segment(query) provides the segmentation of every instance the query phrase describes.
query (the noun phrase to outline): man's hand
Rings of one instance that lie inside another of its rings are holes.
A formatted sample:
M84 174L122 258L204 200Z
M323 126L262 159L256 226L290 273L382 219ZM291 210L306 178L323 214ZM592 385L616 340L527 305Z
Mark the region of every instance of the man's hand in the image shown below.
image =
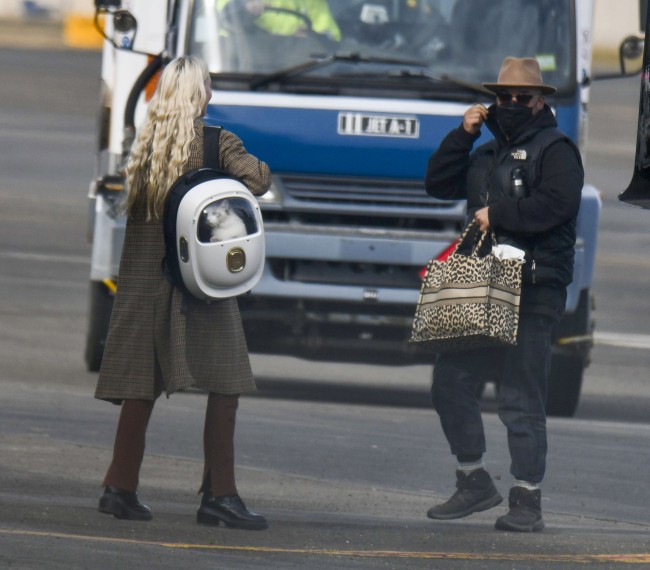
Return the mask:
M474 219L477 223L481 231L485 231L490 228L490 224L488 211L489 209L488 207L484 207L474 213Z
M477 135L481 127L488 115L488 112L487 108L480 104L476 104L470 108L464 113L463 122L463 127L469 134Z

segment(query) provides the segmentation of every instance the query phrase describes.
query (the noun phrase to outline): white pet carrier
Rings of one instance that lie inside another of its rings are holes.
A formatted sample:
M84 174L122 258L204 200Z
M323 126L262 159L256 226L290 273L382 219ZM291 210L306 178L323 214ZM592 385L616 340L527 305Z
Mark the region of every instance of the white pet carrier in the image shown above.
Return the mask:
M201 169L192 173L179 183L185 186L178 194L177 206L172 200L171 210L165 216L173 221L175 209L175 232L171 226L166 233L175 233L175 236L166 235L168 251L167 258L168 271L176 282L180 276L183 287L196 297L205 300L232 297L247 292L255 286L261 277L264 268L265 248L263 225L259 206L254 196L241 182L229 177L215 177L210 169Z

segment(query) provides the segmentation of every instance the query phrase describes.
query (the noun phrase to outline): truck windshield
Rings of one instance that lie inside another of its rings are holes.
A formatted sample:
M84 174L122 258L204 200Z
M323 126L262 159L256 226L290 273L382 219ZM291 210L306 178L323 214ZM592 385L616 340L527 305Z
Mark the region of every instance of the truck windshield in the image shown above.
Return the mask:
M195 0L188 36L189 52L205 60L213 74L233 74L259 78L251 84L258 87L279 80L285 82L299 76L303 82L313 77L348 84L362 77L366 86L371 78L394 79L421 77L453 78L452 82L437 82L447 89L460 86L465 82L472 85L494 81L504 56L536 57L540 63L546 83L557 86L559 91L567 93L575 87L573 3L565 0L205 0ZM309 63L329 58L326 65Z

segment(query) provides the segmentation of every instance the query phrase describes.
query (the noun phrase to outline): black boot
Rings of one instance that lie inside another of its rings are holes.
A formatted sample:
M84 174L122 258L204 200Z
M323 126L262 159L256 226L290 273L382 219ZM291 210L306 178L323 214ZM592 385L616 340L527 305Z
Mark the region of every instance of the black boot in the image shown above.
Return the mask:
M197 512L197 522L203 524L217 526L220 522L224 522L227 527L240 529L253 530L262 530L268 528L268 524L265 518L261 515L252 512L248 510L239 495L231 495L220 497L213 497L210 492L204 492L200 506Z
M136 492L125 491L112 486L107 486L99 502L98 510L103 513L111 514L117 518L131 520L149 521L153 518L150 509L145 505L139 502Z
M520 486L515 486L510 489L509 498L509 513L498 518L495 524L495 528L499 530L522 532L526 532L541 531L544 527L541 508L541 491L538 489L532 491Z
M456 471L457 480L456 484L457 490L450 499L429 509L427 516L432 519L443 520L462 518L471 514L489 509L501 503L503 499L495 487L489 474L485 469L479 468L467 474L461 470Z

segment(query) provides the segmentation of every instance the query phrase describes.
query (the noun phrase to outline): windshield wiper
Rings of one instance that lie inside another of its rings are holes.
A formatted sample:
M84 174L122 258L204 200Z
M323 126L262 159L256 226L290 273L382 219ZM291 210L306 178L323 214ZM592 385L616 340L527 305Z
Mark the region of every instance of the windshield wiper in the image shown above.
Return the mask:
M400 77L419 77L438 83L452 85L468 90L494 97L494 93L489 90L480 84L459 79L447 74L435 75L421 72L415 73L409 70L402 70L400 73Z
M356 52L350 53L337 53L325 55L315 55L313 59L308 60L302 63L270 73L250 82L249 86L251 90L255 90L274 81L281 80L291 76L302 74L337 61L342 61L354 63L360 63L396 65L401 65L423 67L427 67L427 62L422 60L417 60L397 58L366 56Z
M415 72L407 69L403 69L396 72L391 72L383 74L365 74L366 77L374 76L375 77L387 77L393 79L420 79L439 84L460 87L465 90L475 92L493 97L494 93L485 88L481 84L465 81L445 74L437 75L429 74L422 71Z

